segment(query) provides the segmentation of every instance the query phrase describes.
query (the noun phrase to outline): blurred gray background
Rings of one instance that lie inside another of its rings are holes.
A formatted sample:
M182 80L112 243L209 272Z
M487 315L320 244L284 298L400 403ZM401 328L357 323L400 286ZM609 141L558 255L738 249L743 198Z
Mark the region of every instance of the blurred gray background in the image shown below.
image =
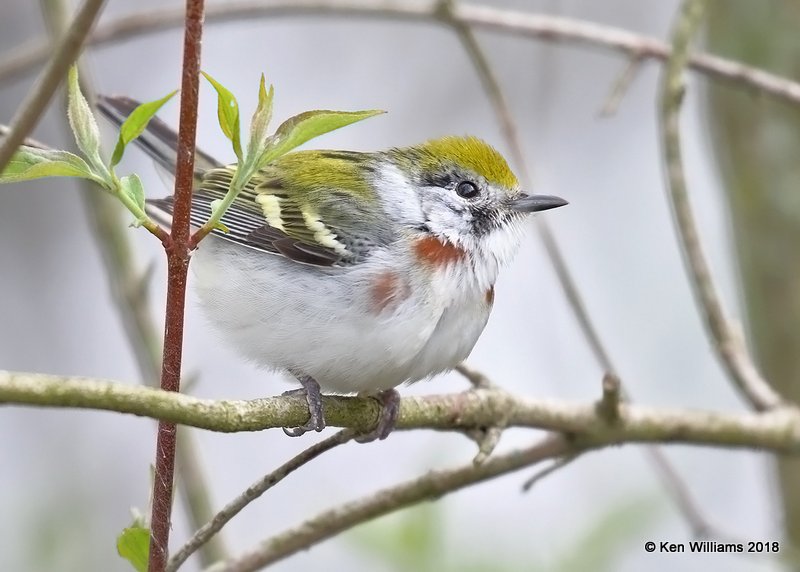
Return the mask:
M613 117L599 118L599 110L627 61L605 52L481 32L477 33L507 93L535 180L534 191L566 197L571 206L544 215L561 245L588 306L630 392L637 401L655 405L740 410L743 406L721 373L702 330L681 265L664 192L656 114L657 65L645 64ZM450 496L434 505L328 541L273 567L284 572L313 569L391 571L405 569L388 547L405 523L427 522L435 545L427 563L431 570L559 570L778 570L775 560L743 555L647 554L642 547L647 540L687 542L693 535L638 446L591 453L522 494L519 488L529 473L517 473ZM474 70L452 31L430 24L304 16L213 24L205 27L202 67L238 95L245 117L253 109L260 72L276 86L275 121L308 109L387 109L389 114L325 136L313 146L366 150L410 144L446 134L475 134L509 153ZM7 407L0 410L0 571L128 570L114 548L117 533L130 522L130 507L147 508L156 425L149 420L107 413ZM134 384L142 382L110 297L102 265L75 183L56 180L0 188L0 368L107 378ZM598 398L602 373L589 352L533 229L519 255L499 279L494 315L468 362L505 388L520 394L585 402ZM235 553L321 510L430 470L469 461L476 447L462 436L420 431L394 434L387 442L367 446L347 445L309 465L250 506L223 531L226 544ZM759 453L671 446L665 451L711 524L741 540L780 540L782 528L770 458ZM705 117L704 80L692 75L684 116L686 168L708 255L728 305L740 316L726 211ZM97 91L154 100L179 86L182 33L174 29L90 50L85 61ZM217 337L199 312L190 289L185 346L185 372L200 375L190 392L208 398L249 398L276 394L290 387L286 380L250 367ZM288 439L279 431L231 435L195 432L216 507L317 438ZM483 0L483 4L578 17L665 38L678 3L633 0L515 1ZM5 0L0 7L0 55L46 33L37 1ZM152 312L163 315L164 272L161 248L144 230L130 229L141 266L153 263ZM198 144L225 161L233 157L216 124L215 95L203 85ZM142 152L130 150L119 172L139 172L150 197L171 193ZM0 122L8 122L36 75L30 74L0 85ZM62 125L63 109L57 99L34 135L56 147L70 144ZM110 0L100 23L121 15L181 2ZM404 395L464 390L466 381L454 374L401 390ZM174 548L190 534L183 510L176 506L172 538ZM533 433L513 430L504 433L501 449L532 442ZM177 125L177 102L160 115ZM115 136L104 127L109 146Z

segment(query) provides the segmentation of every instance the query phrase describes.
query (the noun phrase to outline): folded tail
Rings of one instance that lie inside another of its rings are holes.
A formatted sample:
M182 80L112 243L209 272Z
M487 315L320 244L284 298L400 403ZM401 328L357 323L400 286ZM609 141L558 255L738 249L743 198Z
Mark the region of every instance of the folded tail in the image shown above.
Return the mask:
M177 150L178 138L177 133L164 122L157 117L153 117L145 130L134 142L142 148L156 163L170 174L174 174L177 160ZM132 98L121 96L98 96L97 107L101 114L115 125L120 126L130 114L140 103ZM197 149L195 156L195 176L199 178L207 170L223 166L222 164L209 155Z
M153 117L144 131L134 142L146 152L154 161L159 168L170 180L174 178L177 159L178 134L164 122L157 117ZM101 114L116 126L120 126L130 114L140 103L134 99L122 96L98 96L97 107ZM170 226L173 207L173 196L168 196L161 199L147 199L146 204L146 210L156 221L165 226ZM194 171L195 178L199 181L207 170L224 166L206 153L196 149Z

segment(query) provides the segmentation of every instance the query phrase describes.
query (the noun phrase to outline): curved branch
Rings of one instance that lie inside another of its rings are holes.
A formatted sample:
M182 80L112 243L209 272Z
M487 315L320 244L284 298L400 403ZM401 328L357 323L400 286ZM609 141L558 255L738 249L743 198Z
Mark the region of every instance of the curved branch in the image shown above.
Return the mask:
M543 460L564 455L577 448L562 436L550 436L533 446L492 457L482 465L467 464L454 469L435 471L398 485L387 488L365 498L353 501L323 512L293 528L288 529L264 541L255 549L233 560L212 566L213 572L246 572L257 570L310 547L364 522L426 500L434 500L468 486L533 465Z
M579 435L587 445L630 443L676 443L762 449L778 452L800 453L800 409L788 406L763 413L726 413L702 410L656 408L620 403L618 419L611 423L594 403L582 404L551 400L537 400L513 395L497 389L477 389L461 393L403 398L397 423L399 429L467 430L492 425L501 414L508 418L508 426L544 429ZM282 396L242 401L215 401L144 387L93 379L25 373L0 372L0 404L20 404L40 406L87 408L127 413L220 432L260 431L265 429L299 425L307 420L307 405L301 397ZM379 407L374 399L357 397L325 396L322 401L328 426L349 427L359 432L371 429L377 420Z
M532 189L532 182L521 140L503 89L492 69L487 56L477 40L468 19L463 17L463 11L470 8L451 0L444 0L439 3L438 17L455 31L479 78L495 114L516 166L520 173L525 188ZM583 335L600 366L606 373L615 371L609 354L590 316L560 247L545 218L536 218L535 223L546 252L562 289Z
M536 227L565 296L583 334L584 338L605 374L603 381L603 396L599 405L601 412L613 421L621 397L629 395L627 391L621 388L617 372L610 355L591 317L557 241L545 218L536 218ZM490 66L488 58L469 25L458 20L454 11L457 5L454 0L442 0L440 7L442 20L450 23L459 37L483 85L514 158L521 171L526 188L531 188L531 180L521 143L508 102L500 83ZM676 503L693 527L700 510L688 493L688 488L662 452L655 445L646 449L660 479L666 484ZM618 100L625 88L623 81L617 82L612 99ZM641 64L641 58L637 56L631 60L637 62L637 69ZM536 476L528 486L532 486Z
M670 45L658 39L630 32L626 30L574 19L465 4L460 4L453 9L453 17L476 28L546 41L568 43L619 52L635 59L666 61L671 53ZM311 15L338 17L357 17L429 22L439 17L439 1L422 2L355 0L279 0L269 4L253 1L232 2L208 7L206 15L208 24L251 19ZM711 55L699 53L689 57L687 67L717 79L729 81L794 104L800 104L800 83L730 60ZM176 9L161 9L123 17L98 27L88 40L90 45L101 45L124 41L138 36L181 27L183 13ZM19 48L0 64L0 83L28 72L47 59L49 48L45 40L35 40Z
M727 315L717 292L710 269L703 250L697 226L690 203L682 158L680 130L680 110L685 90L683 72L689 60L690 42L702 19L705 3L701 0L687 0L683 4L674 28L674 50L667 64L662 81L660 101L660 119L669 197L682 254L695 298L703 316L708 334L711 338L718 357L737 389L754 408L762 411L781 406L782 399L761 375L752 360L741 333L732 323Z
M306 449L273 471L269 473L254 483L217 513L211 520L196 531L193 535L169 560L165 572L175 572L190 556L213 538L234 517L249 504L293 472L322 454L353 439L358 434L350 429L344 429Z

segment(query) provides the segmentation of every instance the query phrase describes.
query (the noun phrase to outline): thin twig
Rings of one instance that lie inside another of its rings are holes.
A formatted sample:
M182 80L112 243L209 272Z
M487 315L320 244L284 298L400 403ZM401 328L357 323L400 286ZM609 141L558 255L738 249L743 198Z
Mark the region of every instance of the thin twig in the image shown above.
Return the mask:
M98 191L97 187L89 181L78 179L82 200L94 242L100 253L110 292L143 382L157 387L161 363L162 344L148 305L147 289L151 273L137 271L128 228L129 221L125 220L124 210L116 199ZM193 529L208 521L213 514L209 505L209 490L205 484L203 471L190 435L183 435L177 454L178 473L183 477L180 489L188 519ZM55 44L60 36L65 33L69 19L65 0L40 0L45 21ZM205 566L225 558L221 535L203 547L201 558ZM95 92L79 57L77 63L80 68L80 88L90 102L95 100ZM69 125L64 115L63 124L68 131ZM48 148L40 143L40 148Z
M460 4L454 12L454 17L477 28L544 41L566 43L623 53L627 56L665 62L670 53L670 46L656 38L636 34L624 29L563 17L500 9L478 5ZM310 15L346 18L358 17L428 22L437 15L439 1L433 0L428 2L357 0L282 0L265 4L260 1L241 1L209 6L207 13L207 23ZM761 93L795 104L800 104L800 83L730 60L707 54L698 53L690 57L688 67L697 72L749 88ZM99 27L89 40L93 46L120 42L143 35L180 27L183 22L183 11L169 8L121 17ZM29 72L48 57L49 47L46 41L36 39L21 47L0 63L0 83Z
M504 419L499 422L495 421L492 425L486 428L479 428L466 431L467 436L475 442L478 447L478 451L473 458L473 464L483 464L495 450L500 441L503 432L508 426Z
M147 287L150 281L151 268L139 273L136 268L126 221L118 202L85 183L87 187L81 189L88 220L100 251L113 300L123 323L123 328L132 350L143 382L157 387L161 363L162 343L151 314L147 296ZM200 460L200 455L192 434L187 431L179 431L181 435L177 453L177 472L183 485L179 488L188 520L194 530L212 518L213 514L210 503L210 488L206 482L206 473ZM226 553L222 536L218 534L201 548L201 561L206 565L224 558ZM52 149L49 145L28 137L23 144L43 149ZM91 99L91 89L83 85L88 74L81 73L82 91ZM7 133L8 127L0 123L0 135ZM192 380L190 375L182 384L188 388Z
M677 502L679 510L689 524L695 539L704 537L718 539L726 537L716 531L697 507L693 500L690 492L678 475L674 474L674 467L665 457L662 450L655 447L647 447L645 452L650 456L652 462L661 468L657 473L661 478L663 484L668 490L672 498Z
M658 477L695 534L701 529L707 531L709 537L722 538L726 536L711 528L691 494L687 485L657 445L644 446L644 452L653 466ZM619 407L622 401L631 402L627 391L621 385L617 376L612 373L606 373L603 378L603 393L597 410L607 421L616 422L619 414ZM477 387L495 387L486 375L462 363L455 369ZM471 435L479 446L479 452L473 462L486 460L480 450L483 441ZM547 474L539 476L535 475L530 479L536 481ZM487 440L493 437L477 430Z
M590 316L561 250L545 219L539 217L536 222L539 234L562 289L587 343L601 368L605 371L602 405L609 406L608 415L617 415L620 397L628 399L627 392L620 386L618 374L609 354ZM530 186L530 178L525 157L513 117L502 88L469 25L458 19L460 5L451 0L442 0L439 11L439 18L452 26L462 42L478 74L497 117L507 142L520 169L526 185ZM661 463L653 466L657 469L670 462L658 451L650 451L650 458L660 457ZM680 510L689 503L692 499L688 495L675 499ZM677 472L672 470L659 476L662 480L679 479ZM667 489L673 491L688 489L683 482L677 482ZM692 505L692 511L685 514L689 518L700 510ZM486 440L492 439L496 443L500 436L486 434ZM607 391L606 384L609 380L615 386L613 391ZM476 460L485 458L479 453ZM474 377L476 372L470 372Z
M628 62L622 72L615 81L599 113L600 116L605 118L615 115L621 102L640 70L642 65L642 58L639 56L634 56Z
M790 94L790 95L795 92L794 87L790 85L789 88L791 89L787 89L785 94L779 94L777 95L786 97L786 94ZM744 81L748 81L748 79L746 76L744 79L735 77L737 72L732 75L731 79L735 79ZM662 57L657 53L652 53L647 55L650 57ZM591 42L593 42L592 38L590 33L584 40ZM535 33L540 33L544 36L545 35L550 35L550 32L546 31L541 32L537 32ZM752 71L745 68L744 67L744 71L749 73L749 71ZM274 7L270 6L268 7L263 7L266 9L270 9ZM728 71L730 71L734 68L731 68L729 66ZM556 37L558 36L558 32L557 31L555 35ZM723 63L731 63L729 62L724 62L724 60L723 59ZM786 85L784 85L783 88L786 88ZM789 99L792 99L792 97L789 97ZM580 39L578 38L572 38L575 39ZM481 25L479 22L478 25ZM752 77L756 77L758 76L754 76ZM755 70L756 72L758 71L756 70ZM721 74L724 75L724 74L725 73ZM789 82L790 84L792 83L790 82ZM769 89L766 90L769 91ZM595 27L598 28L600 27ZM585 29L584 32L586 31ZM624 50L624 45L623 48Z
M156 386L161 360L161 343L149 310L146 292L150 272L136 273L129 239L121 209L116 201L92 188L84 188L82 194L88 220L93 229L92 235L98 238L96 243L100 249L111 291L143 380ZM180 444L177 450L177 472L181 479L179 491L182 495L187 517L194 530L212 518L213 514L210 503L210 488L206 482L206 472L200 461L200 456L192 435L182 430ZM227 553L221 534L217 534L201 547L201 559L204 565L223 559ZM24 145L45 149L52 147L37 140L26 138ZM0 136L8 133L8 127L0 124ZM90 97L90 91L85 86L82 91ZM81 73L82 83L87 76Z
M197 550L212 538L234 517L249 504L293 472L322 454L353 439L358 434L350 429L344 429L306 449L270 473L266 475L254 483L217 513L211 520L195 532L193 536L171 557L167 565L166 572L174 572Z
M670 45L658 39L633 33L627 30L574 19L520 12L503 11L481 6L460 5L455 15L475 26L555 42L566 42L617 51L631 57L666 61L671 53ZM708 54L698 53L690 56L688 62L689 68L714 78L740 84L765 94L796 104L800 104L800 83L730 60Z
M43 143L38 140L28 137L26 137L21 144L31 147L42 149L49 149L49 146ZM10 127L6 125L0 124L0 136L4 137L8 135L10 131Z
M162 342L149 307L147 293L150 271L139 272L136 268L124 211L116 200L89 187L82 193L88 221L92 227L92 234L101 253L113 300L122 321L124 331L138 366L143 383L157 387L161 363ZM213 516L210 488L207 482L207 471L201 461L200 452L194 437L189 430L179 430L179 441L176 451L177 474L180 481L178 489L187 519L192 529L199 528ZM226 557L226 552L222 535L217 535L202 547L200 555L204 566Z
M498 445L503 433L507 426L507 411L489 426L477 428L466 431L466 435L478 445L478 451L473 459L474 463L479 464L483 463L494 451ZM472 368L465 363L462 363L456 366L455 370L468 380L475 389L497 389L487 376L481 372Z
M427 500L433 500L466 487L537 463L564 454L570 450L570 443L558 435L547 437L531 447L495 456L482 465L467 464L454 469L434 471L401 484L384 489L366 497L323 512L293 528L288 529L262 542L253 550L235 559L214 567L214 572L246 572L260 569L319 543L355 526L381 516Z
M531 188L531 179L518 131L504 93L492 70L487 58L475 37L473 32L469 25L456 16L457 5L454 0L441 0L439 7L439 19L445 22L455 31L475 70L498 119L503 134L510 148L513 160L522 176L524 188Z
M151 385L157 385L161 364L162 343L149 308L147 293L150 273L137 271L123 208L117 200L99 191L90 181L78 180L82 200L95 243L100 252L110 291L143 381ZM198 528L212 517L209 488L205 481L205 475L198 452L191 435L184 431L177 452L177 469L181 479L180 491L188 520L193 529ZM58 39L66 32L69 19L65 0L41 0L44 16L53 39L54 49ZM217 535L202 547L200 556L204 565L223 559L226 554L221 535ZM87 72L81 68L80 79L82 93L92 102L95 98ZM46 148L45 144L27 139L25 144ZM66 117L64 123L68 130Z
M493 452L498 444L507 425L507 415L503 415L490 426L477 428L466 431L466 435L478 445L478 451L473 459L474 463L479 464L483 463ZM483 389L488 390L496 388L485 374L477 370L472 368L465 363L462 363L456 366L455 370L467 379L472 385L474 389Z
M481 372L471 367L465 363L462 363L453 368L469 381L475 389L492 389L494 386L487 376Z
M402 398L397 424L398 429L464 430L490 425L504 412L509 411L508 426L542 429L578 435L587 443L681 443L743 448L758 448L777 452L800 453L800 410L789 406L763 413L749 412L731 413L683 408L660 408L620 403L619 420L611 425L598 412L595 403L576 403L547 399L534 399L498 391L470 390L462 393ZM308 418L307 403L300 397L282 396L244 401L216 401L140 386L86 378L0 371L0 403L49 407L92 409L132 414L220 432L259 431L265 429L299 425ZM323 405L329 427L346 427L363 432L373 426L380 405L372 398L324 396Z
M536 222L536 227L559 283L587 344L598 363L602 371L612 372L616 371L608 351L601 339L598 331L594 325L584 301L574 280L561 250L549 226L543 217L537 217Z
M457 34L477 73L492 106L523 182L524 188L532 188L532 183L520 137L504 92L473 32L468 24L457 16L461 8L452 0L443 0L440 5L438 15L441 20L449 24ZM606 371L612 371L613 367L607 352L592 321L559 246L544 218L537 218L536 223L546 251L562 288L587 342L600 365Z
M454 0L440 0L438 17L455 31L475 70L494 111L505 139L509 147L525 188L532 189L532 181L523 149L521 139L504 92L492 69L487 57L469 25L457 17L458 6ZM546 251L571 308L590 347L603 367L611 367L610 360L591 319L569 269L564 260L561 250L545 220L540 218L536 222ZM499 440L499 432L496 428L486 433L484 440L479 443L480 451L474 462L484 462L486 455L484 447L491 452Z
M545 478L569 464L578 458L579 454L578 452L571 452L551 462L551 464L537 472L525 481L522 486L522 492L529 492L533 486Z
M619 416L619 411L622 394L622 389L620 380L615 374L608 372L603 376L602 383L602 395L601 399L598 403L598 412L610 423L616 422Z
M0 143L0 172L2 172L13 155L38 122L71 64L75 61L92 26L103 5L104 0L85 0L68 29L61 39L53 52L52 57L33 88L19 107L10 125L10 131Z
M702 19L705 4L704 0L690 0L683 3L673 31L673 52L667 63L661 85L660 112L662 143L664 152L668 194L683 257L695 298L703 316L706 329L713 342L716 353L732 382L751 406L760 411L780 407L782 399L759 373L749 353L740 331L727 316L715 287L709 266L705 257L690 202L682 160L680 125L680 110L685 90L683 74L689 59L690 42Z
M88 219L102 257L113 300L121 317L125 331L133 351L140 374L146 383L157 386L161 359L161 343L148 308L147 286L151 272L137 272L127 229L128 224L122 216L123 211L116 200L98 192L97 188L88 183L82 192ZM81 90L89 100L93 100L93 91L86 81L87 73L80 72ZM23 145L49 150L53 147L35 139L25 138ZM0 124L0 135L6 135L10 129L7 125Z
M200 53L204 14L204 0L186 0L179 129L173 215L169 240L165 240L168 276L164 344L161 379L161 389L170 392L179 392L180 388L187 275L189 262L189 217L192 195L199 87ZM177 431L174 423L159 421L156 451L148 572L163 572L167 562L173 491Z

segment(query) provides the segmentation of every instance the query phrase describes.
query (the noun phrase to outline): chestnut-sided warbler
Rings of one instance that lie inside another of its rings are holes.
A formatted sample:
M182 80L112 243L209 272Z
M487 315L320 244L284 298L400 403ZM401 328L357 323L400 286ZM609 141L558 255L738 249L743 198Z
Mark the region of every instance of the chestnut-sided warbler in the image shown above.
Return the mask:
M399 398L395 386L421 380L451 369L468 356L486 324L494 301L494 285L500 267L509 261L519 246L526 215L568 204L559 197L524 194L503 156L476 137L444 137L413 146L374 152L320 150L300 151L284 155L258 173L221 219L228 232L216 230L199 245L192 262L197 290L206 314L238 352L262 366L289 372L301 383L311 416L304 426L285 430L290 436L325 428L319 387L336 392L372 395L382 404L378 425L363 441L386 437L396 422ZM211 203L225 195L237 166L221 164L198 152L191 220L198 227L210 216ZM161 165L173 173L176 159L176 133L156 118L137 141ZM99 109L118 124L138 105L128 98L102 98ZM172 197L147 202L152 216L163 219L172 213Z

